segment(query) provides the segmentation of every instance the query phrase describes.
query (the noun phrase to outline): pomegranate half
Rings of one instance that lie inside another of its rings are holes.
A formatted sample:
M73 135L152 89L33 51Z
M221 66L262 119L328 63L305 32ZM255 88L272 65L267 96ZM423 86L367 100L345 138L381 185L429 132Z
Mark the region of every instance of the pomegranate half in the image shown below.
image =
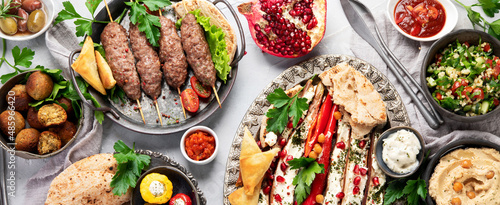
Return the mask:
M250 31L253 38L257 45L265 52L280 57L293 58L302 56L308 53L320 42L324 35L326 22L326 0L253 0L253 1L241 4L238 7L239 12L244 15L247 19Z

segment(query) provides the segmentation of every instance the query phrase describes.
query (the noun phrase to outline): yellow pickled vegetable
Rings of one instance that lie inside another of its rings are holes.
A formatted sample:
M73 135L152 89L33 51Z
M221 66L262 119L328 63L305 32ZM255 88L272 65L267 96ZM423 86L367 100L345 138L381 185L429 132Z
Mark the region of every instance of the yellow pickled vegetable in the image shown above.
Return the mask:
M142 197L146 202L154 204L163 204L168 202L172 196L172 192L173 188L171 181L164 175L156 173L152 173L145 176L140 185L140 192Z

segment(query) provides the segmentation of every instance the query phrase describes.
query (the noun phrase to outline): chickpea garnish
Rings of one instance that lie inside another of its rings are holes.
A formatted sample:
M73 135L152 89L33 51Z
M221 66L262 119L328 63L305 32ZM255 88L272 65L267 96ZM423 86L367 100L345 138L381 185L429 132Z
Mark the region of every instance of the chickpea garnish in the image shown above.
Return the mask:
M494 177L495 173L494 171L490 171L486 174L486 178L488 179L492 179Z
M462 167L467 169L471 167L472 167L472 163L470 159L466 159L462 161L461 164Z
M463 184L459 182L455 182L453 185L453 187L454 191L458 192L462 190L463 186Z
M316 152L310 152L309 154L309 158L316 159L318 156Z
M460 198L456 197L458 198L454 198L451 200L451 204L454 205L461 205L461 201Z
M321 153L322 149L321 145L319 144L315 144L313 150L315 152L319 155Z
M324 197L322 194L318 194L317 196L316 194L316 202L319 203L323 203Z
M325 135L324 134L320 134L318 137L318 142L320 143L324 143L325 139Z
M469 191L468 193L467 191L467 196L471 199L475 198L476 196L475 192L471 191Z

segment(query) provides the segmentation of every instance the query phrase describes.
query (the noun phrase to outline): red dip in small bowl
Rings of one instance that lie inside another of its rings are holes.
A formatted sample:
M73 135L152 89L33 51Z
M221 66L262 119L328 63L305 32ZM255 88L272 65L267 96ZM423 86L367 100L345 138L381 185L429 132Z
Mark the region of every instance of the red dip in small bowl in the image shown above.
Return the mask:
M207 159L214 153L215 149L215 140L214 136L213 136L208 133L203 131L198 130L188 136L185 140L185 149L187 154L190 158L194 160L199 161Z
M430 37L435 35L440 32L443 28L446 20L446 16L444 8L441 3L436 0L400 0L396 5L394 12L394 18L395 22L403 31L412 36L419 37Z

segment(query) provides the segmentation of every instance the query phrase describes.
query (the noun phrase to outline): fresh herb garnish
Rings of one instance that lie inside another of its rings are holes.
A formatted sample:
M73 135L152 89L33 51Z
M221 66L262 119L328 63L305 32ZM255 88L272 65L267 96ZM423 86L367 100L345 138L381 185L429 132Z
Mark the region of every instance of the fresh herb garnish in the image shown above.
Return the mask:
M488 33L497 38L500 39L500 19L498 19L490 23L490 22L486 21L484 17L481 16L481 14L471 9L474 7L480 6L488 17L494 17L495 13L498 13L500 9L500 4L499 0L479 0L479 2L470 6L467 6L457 0L454 0L459 4L467 10L467 15L473 26L477 26L481 27L485 32L488 28Z
M125 194L130 187L135 188L138 179L143 169L148 167L151 159L150 156L135 153L135 142L132 148L129 148L123 141L119 140L113 146L116 153L113 155L116 160L118 164L117 171L113 177L110 185L113 189L113 193L116 195L121 195Z
M89 12L91 13L92 19L86 18L77 13L74 7L69 0L62 3L65 8L59 12L54 22L54 26L63 21L66 20L77 19L73 22L76 26L76 36L86 36L84 35L92 36L92 23L109 23L109 21L99 21L95 20L94 15L95 11L99 5L103 0L86 0L85 4Z
M14 63L10 63L10 62L6 60L4 56L0 59L3 61L15 70L13 73L6 74L1 76L0 79L1 79L1 83L4 84L8 80L19 73L27 71L28 70L23 70L19 68L19 66L23 67L28 68L32 65L32 61L34 57L35 53L34 51L28 48L23 48L22 50L17 46L15 46L12 50L12 55L14 59Z
M151 45L157 47L159 46L158 41L159 41L160 33L159 27L161 27L160 21L158 16L152 15L148 13L146 7L140 3L144 3L150 11L158 11L161 7L165 7L171 5L171 2L168 0L137 0L129 2L123 2L130 7L130 12L129 16L132 23L138 25L138 29L145 34Z
M390 182L389 186L387 187L384 201L384 205L390 205L395 201L405 196L409 205L418 205L419 201L419 197L425 200L427 194L426 183L423 179L419 178L415 180L407 180L403 179L397 180Z
M109 98L116 104L120 102L121 100L121 103L126 103L125 98L125 92L118 86L114 86L110 91L110 93Z
M9 10L15 8L17 8L21 6L21 3L14 3L16 4L12 5L11 6L12 2L11 0L7 0L6 2L3 0L2 1L0 5L0 18L4 18L13 17L20 18L19 16L15 15L8 14Z
M302 204L302 202L306 199L309 194L311 190L311 185L315 178L318 173L324 173L324 165L318 163L312 158L300 157L302 158L297 158L289 161L290 169L301 169L298 173L294 178L292 183L295 187L295 194L298 204Z
M267 111L266 115L268 118L266 129L270 132L279 133L283 132L287 125L289 116L293 118L293 127L296 127L304 111L308 109L308 104L306 98L298 98L298 93L291 98L287 96L283 89L279 88L275 89L273 93L269 94L266 98L270 103L274 105L274 108Z

